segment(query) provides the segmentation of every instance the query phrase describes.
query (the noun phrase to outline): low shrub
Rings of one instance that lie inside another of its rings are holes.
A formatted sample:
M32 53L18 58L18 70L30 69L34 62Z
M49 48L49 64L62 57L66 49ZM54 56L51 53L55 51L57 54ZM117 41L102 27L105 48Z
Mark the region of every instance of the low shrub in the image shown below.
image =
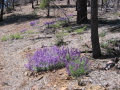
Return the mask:
M69 61L78 59L80 56L80 51L79 51L76 49L70 49L63 47L60 48L56 46L51 46L53 47L45 47L40 49L35 52L35 54L31 57L29 57L28 64L27 64L24 66L30 70L37 71L37 72L40 71L49 70L61 67L65 67L65 66Z
M30 22L30 26L34 26L40 22L37 20L36 21L32 21Z
M76 49L72 48L71 49L63 47L60 48L56 46L51 46L53 47L45 47L40 49L35 52L33 56L29 56L28 63L26 64L25 65L26 68L33 71L38 72L43 71L56 69L57 67L57 69L62 67L66 67L68 74L73 76L76 77L77 77L87 72L88 69L90 64L89 65L89 60L86 58L80 58L80 51Z
M23 36L20 35L20 33L15 33L17 34L13 34L8 37L12 40L17 39L15 40L19 39L23 39Z
M1 39L1 41L7 41L8 40L7 36L3 36Z
M83 32L86 27L85 25L83 28L78 29L74 30L78 33L77 34L83 33Z
M104 33L100 33L99 36L100 37L104 37L106 34L106 32L102 32Z
M81 75L85 74L88 70L90 65L88 58L82 57L84 58L80 58L76 60L72 61L66 65L67 70L68 74L72 76L77 78L78 77Z

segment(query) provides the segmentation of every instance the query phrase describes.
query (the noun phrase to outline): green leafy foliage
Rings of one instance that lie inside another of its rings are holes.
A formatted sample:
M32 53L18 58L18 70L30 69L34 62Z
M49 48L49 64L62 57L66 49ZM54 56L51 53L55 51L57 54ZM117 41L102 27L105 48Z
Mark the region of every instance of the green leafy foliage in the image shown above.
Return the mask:
M15 33L17 34L13 34L8 36L3 36L1 39L1 41L13 40L17 39L15 40L19 39L23 39L23 35L22 37L20 33Z
M107 48L109 44L107 43L103 43L102 42L101 47L106 49Z
M13 40L16 39L16 40L19 39L23 39L23 36L20 35L20 33L16 33L18 34L13 34L8 37Z
M63 31L62 32L58 32L56 36L56 45L59 46L63 45L64 43L63 37L68 35L70 34Z
M1 41L7 41L8 40L7 36L3 36L1 39Z
M106 34L106 32L102 32L104 33L100 33L99 36L100 37L104 37Z
M49 4L49 0L41 0L40 8L43 9L47 8L48 4Z
M89 60L87 58L83 57L83 58L72 61L67 65L67 70L68 74L72 76L77 78L78 77L81 75L85 74L88 70L90 65Z
M85 25L83 28L77 29L75 30L77 33L78 34L82 33L86 27Z
M29 34L33 34L34 32L30 30L28 30L27 33Z

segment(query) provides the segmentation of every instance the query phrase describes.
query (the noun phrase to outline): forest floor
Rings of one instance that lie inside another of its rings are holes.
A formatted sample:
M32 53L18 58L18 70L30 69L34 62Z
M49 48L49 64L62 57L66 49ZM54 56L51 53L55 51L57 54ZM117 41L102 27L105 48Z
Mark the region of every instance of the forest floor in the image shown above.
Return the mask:
M91 37L90 24L84 23L86 24L76 25L75 22L76 16L72 19L74 21L70 21L74 24L70 24L71 27L73 31L71 32L63 38L66 43L66 47L72 48L76 48L82 52L86 51L85 53L81 53L81 57L85 56L89 58L90 62L92 62L91 67L89 67L93 70L87 75L82 76L76 79L72 77L69 77L67 73L65 68L60 69L37 74L27 70L24 66L28 61L27 57L25 57L29 54L33 54L37 49L42 47L45 46L52 46L56 44L56 37L55 32L61 30L61 28L55 29L56 30L50 29L46 29L45 26L41 27L39 27L43 25L46 21L56 20L56 17L46 18L45 10L38 10L35 12L31 9L31 5L26 5L28 6L23 6L21 7L22 11L21 12L19 7L14 12L9 14L5 14L5 21L1 23L0 24L0 38L4 38L2 37L7 36L14 34L19 33L24 29L30 32L26 33L22 33L23 39L14 40L0 41L0 90L104 90L108 89L113 90L120 90L120 68L112 68L109 70L101 70L97 69L100 67L104 67L107 62L116 57L120 58L120 51L117 49L120 49L120 12L118 11L112 14L106 13L101 17L105 19L105 20L100 22L98 30L99 32L101 48L103 56L102 56L98 59L93 59L92 57L92 53L87 52L92 50L91 41ZM76 14L75 7L69 7L68 9L64 8L66 11L67 15L73 14L76 15ZM30 26L30 22L35 20L39 20L41 22L36 26L39 26L37 28L35 27ZM61 11L56 9L56 12L55 10L51 10L51 15L55 15L56 16L60 14L61 17L65 14L61 14ZM83 32L79 34L74 31L73 29L80 28L84 28L82 27L86 26L86 28ZM120 67L120 60L118 63L118 67ZM90 16L88 13L88 17ZM106 48L106 44L107 42L107 46ZM79 82L80 84L77 83Z

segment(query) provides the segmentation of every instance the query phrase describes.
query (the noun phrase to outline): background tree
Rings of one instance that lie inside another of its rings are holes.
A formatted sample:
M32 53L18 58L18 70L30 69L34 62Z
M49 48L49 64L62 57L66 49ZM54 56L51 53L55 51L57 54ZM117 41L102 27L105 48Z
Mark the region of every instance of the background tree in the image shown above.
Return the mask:
M91 0L91 38L92 46L92 50L93 58L97 58L101 56L101 51L99 42L98 29L98 0Z
M1 3L2 4L1 7L0 20L1 23L3 21L3 17L4 5L4 0L1 0L0 4Z
M77 24L80 24L84 22L85 21L87 21L87 0L77 0L76 3L77 17Z
M33 10L34 8L34 0L31 0L32 6Z
M70 0L67 0L67 5L70 5Z

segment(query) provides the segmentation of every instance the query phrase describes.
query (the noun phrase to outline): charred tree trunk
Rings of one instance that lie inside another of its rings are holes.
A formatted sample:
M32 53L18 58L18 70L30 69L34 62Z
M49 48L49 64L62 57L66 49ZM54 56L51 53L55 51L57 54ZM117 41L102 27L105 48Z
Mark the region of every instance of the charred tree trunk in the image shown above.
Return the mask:
M70 5L70 0L67 0L67 5Z
M37 0L37 4L35 5L38 5L38 0Z
M1 23L3 21L3 17L4 7L4 0L1 0L1 5L2 3L1 9L0 20Z
M47 17L50 17L50 0L48 0L47 7Z
M32 5L32 9L34 9L34 0L31 0Z
M87 0L77 0L77 4L76 2L77 6L76 4L77 14L77 24L80 24L86 21L87 21Z
M101 51L99 42L98 29L98 0L91 0L91 36L92 46L92 50L93 58L97 58L101 56Z
M12 1L12 5L13 9L15 9L14 6L14 0Z

